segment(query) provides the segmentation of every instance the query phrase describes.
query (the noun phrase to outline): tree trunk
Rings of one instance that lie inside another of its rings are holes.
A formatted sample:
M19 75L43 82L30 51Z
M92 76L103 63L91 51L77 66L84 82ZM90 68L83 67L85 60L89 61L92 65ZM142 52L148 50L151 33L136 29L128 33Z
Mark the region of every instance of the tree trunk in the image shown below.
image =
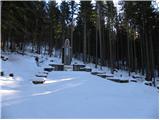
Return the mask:
M146 50L146 80L150 81L151 80L150 77L151 79L151 75L150 62L149 54L149 50L148 46L149 48L148 43L148 34L146 33L148 33L146 28L144 26L145 38L145 44L146 48L145 46Z
M131 62L130 64L130 44L129 33L127 30L127 44L128 42L127 46L128 50L127 48L128 54L128 71L130 77L130 75L131 69L130 71L131 64L130 66ZM128 28L126 29L128 30Z
M71 56L73 56L73 21L72 19L71 28Z
M84 44L83 49L83 60L85 64L86 62L86 17L85 15L84 24L84 41L83 46Z
M110 48L110 67L111 67L111 73L113 74L113 59L112 59L112 35L111 35L112 33L111 32L113 31L110 29L110 25L109 25L109 45L110 47L109 47ZM110 23L109 23L110 24Z
M98 9L99 9L99 10L98 14L99 12L98 19L98 23L99 35L100 49L100 69L102 69L102 40L101 27L101 18L100 9L100 5Z
M98 62L98 9L97 7L97 12L96 25L96 59L95 68L97 68Z
M151 74L152 74L152 77L154 80L153 81L154 84L153 85L156 86L156 81L155 81L155 62L154 62L154 52L153 52L152 34L151 31L149 32L149 41L150 43L149 44L151 47L150 47L150 59L151 59L151 63L150 64L151 64ZM150 29L151 30L151 29Z

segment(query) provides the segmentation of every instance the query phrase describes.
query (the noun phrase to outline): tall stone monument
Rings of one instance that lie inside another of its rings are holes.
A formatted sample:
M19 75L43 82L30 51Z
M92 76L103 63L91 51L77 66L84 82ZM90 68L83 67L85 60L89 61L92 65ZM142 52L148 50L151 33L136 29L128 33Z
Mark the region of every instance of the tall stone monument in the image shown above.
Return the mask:
M66 39L64 45L62 49L62 63L66 65L70 65L71 63L72 58L71 54L71 50L70 43L69 39Z

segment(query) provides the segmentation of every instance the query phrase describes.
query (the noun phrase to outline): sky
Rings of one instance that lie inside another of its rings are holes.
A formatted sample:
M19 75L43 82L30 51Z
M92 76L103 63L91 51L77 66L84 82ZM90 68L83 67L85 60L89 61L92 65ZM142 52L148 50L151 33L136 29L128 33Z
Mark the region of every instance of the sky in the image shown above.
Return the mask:
M119 7L118 2L119 0L113 0L113 2L115 6L117 8L117 11L120 11L120 7ZM62 1L62 0L55 0L58 3L58 5L60 5ZM73 0L78 3L80 2L80 0ZM95 3L96 0L92 0L92 2L91 3ZM47 4L48 3L48 1L50 1L50 0L45 0ZM67 0L66 0L67 1ZM69 1L69 0L68 0Z
M113 0L114 4L117 5L118 4L118 0ZM56 0L56 1L59 5L62 1L63 0ZM76 3L77 1L77 3L81 0L75 0ZM92 0L92 3L95 3L95 0ZM47 0L45 1L50 1L48 0Z
M118 10L119 12L121 7L118 5L118 1L120 0L113 0L113 2L115 6L117 8L117 12ZM62 0L56 0L56 1L58 4L59 6L61 4ZM92 3L93 5L96 1L97 0L92 0L91 4ZM81 1L79 0L73 0L78 3ZM49 0L45 0L48 4L48 1L51 1ZM74 17L75 19L77 15L75 15ZM68 1L70 0L65 0ZM75 22L75 24L76 24L76 23Z
M117 11L119 11L120 7L119 8L118 1L120 0L113 0L115 7L117 7ZM62 1L63 0L57 0L56 1L58 4L59 6ZM158 0L156 0L156 1L157 5L154 5L157 9L158 6L156 6L160 4L159 3ZM73 0L78 3L79 3L80 0ZM95 0L92 0L92 3L95 3ZM51 0L45 0L47 2ZM140 1L142 0L138 0Z

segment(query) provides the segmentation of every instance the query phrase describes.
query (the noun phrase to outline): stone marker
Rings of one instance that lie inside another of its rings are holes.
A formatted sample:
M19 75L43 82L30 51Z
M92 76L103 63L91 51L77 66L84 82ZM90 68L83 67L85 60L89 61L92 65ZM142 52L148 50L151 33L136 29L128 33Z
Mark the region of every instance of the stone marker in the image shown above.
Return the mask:
M66 65L70 65L71 63L72 58L71 54L71 50L70 43L69 39L66 39L64 45L62 49L62 63Z

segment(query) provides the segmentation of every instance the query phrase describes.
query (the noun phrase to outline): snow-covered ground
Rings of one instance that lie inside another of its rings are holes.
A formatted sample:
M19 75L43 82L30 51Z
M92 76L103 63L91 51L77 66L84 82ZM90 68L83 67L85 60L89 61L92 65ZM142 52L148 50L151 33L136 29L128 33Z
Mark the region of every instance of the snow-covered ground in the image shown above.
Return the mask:
M49 66L50 60L54 60L53 64L62 62L57 58L43 57L42 62L38 68L32 55L25 55L11 54L7 55L8 59L7 61L2 61L1 59L2 69L4 72L4 76L0 78L0 84L1 88L0 92L2 100L2 114L1 112L2 118L143 118L147 118L154 119L159 117L159 93L157 89L153 87L144 85L143 83L136 83L132 82L126 83L118 83L93 75L89 72L71 71L55 71L49 72L47 78L39 78L34 75L42 73L44 68ZM119 75L123 76L126 79L130 79L125 71L120 73L122 74L117 73L114 77L119 77ZM45 80L45 83L36 85L32 83L32 80L41 80L41 79ZM13 78L8 76L11 73L15 74ZM106 68L105 72L108 72L105 74L110 74ZM88 67L92 67L90 64Z

